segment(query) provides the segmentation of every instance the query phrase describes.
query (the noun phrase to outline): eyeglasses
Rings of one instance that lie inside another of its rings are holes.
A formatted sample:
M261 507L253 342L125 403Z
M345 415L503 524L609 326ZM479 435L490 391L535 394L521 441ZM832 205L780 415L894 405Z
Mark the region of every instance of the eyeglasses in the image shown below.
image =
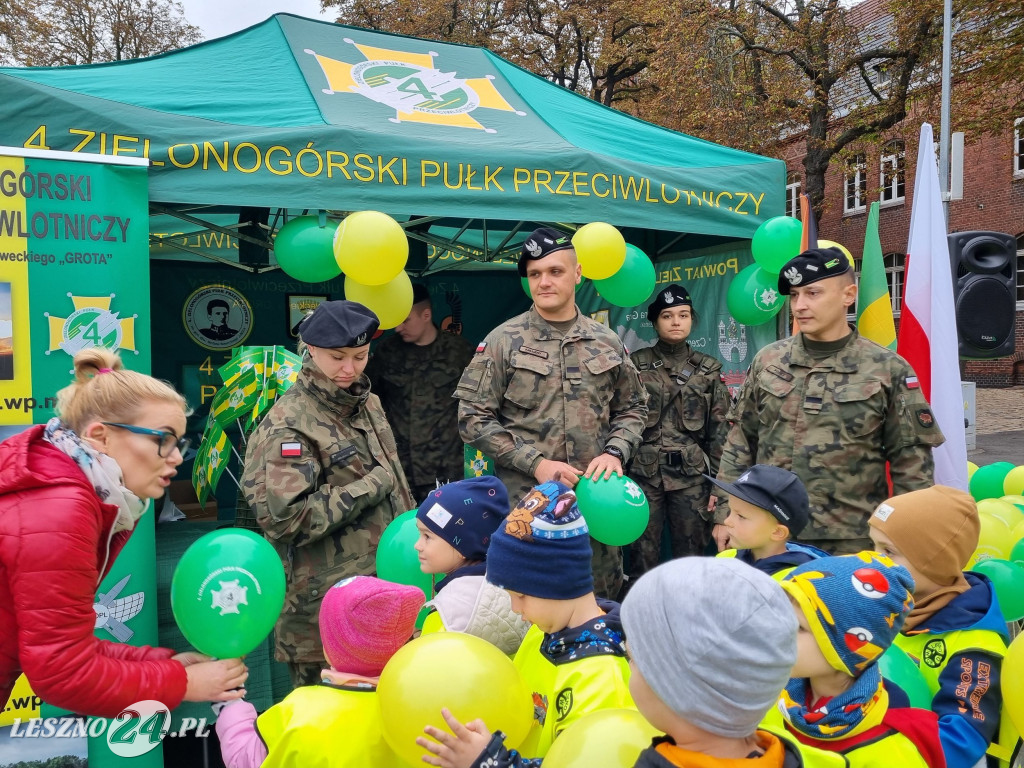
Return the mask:
M120 423L106 422L101 422L102 424L127 430L135 434L154 436L158 438L158 456L162 458L169 456L172 450L176 447L183 458L191 443L191 439L187 437L178 437L175 433Z

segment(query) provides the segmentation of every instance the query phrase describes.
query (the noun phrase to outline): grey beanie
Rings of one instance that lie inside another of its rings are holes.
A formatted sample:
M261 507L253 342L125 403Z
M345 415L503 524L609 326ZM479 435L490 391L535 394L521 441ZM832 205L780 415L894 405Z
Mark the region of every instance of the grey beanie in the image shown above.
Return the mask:
M729 738L745 738L754 732L768 710L777 702L796 660L797 621L791 603L781 587L771 577L733 558L686 557L662 564L641 577L628 593L620 609L631 658L654 693L678 716L710 733Z

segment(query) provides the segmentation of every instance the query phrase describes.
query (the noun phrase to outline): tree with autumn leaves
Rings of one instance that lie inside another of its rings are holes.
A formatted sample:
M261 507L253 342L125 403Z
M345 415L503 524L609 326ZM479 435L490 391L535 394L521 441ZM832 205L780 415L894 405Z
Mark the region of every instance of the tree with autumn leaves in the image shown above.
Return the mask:
M439 0L323 0L324 8L337 8L339 22L429 38L484 46L547 79L631 114L703 138L772 156L796 135L806 139L804 186L820 218L825 198L825 175L831 161L866 141L881 141L906 118L913 102L916 113L937 122L943 0L872 0L853 6L841 0ZM957 0L954 6L955 121L959 129L982 132L1005 127L1006 114L1020 114L1024 106L1024 80L1020 76L1024 45L1024 4L993 0Z
M185 21L182 4L174 0L0 0L0 63L28 66L58 66L116 61L153 55L190 45L203 39L201 30Z

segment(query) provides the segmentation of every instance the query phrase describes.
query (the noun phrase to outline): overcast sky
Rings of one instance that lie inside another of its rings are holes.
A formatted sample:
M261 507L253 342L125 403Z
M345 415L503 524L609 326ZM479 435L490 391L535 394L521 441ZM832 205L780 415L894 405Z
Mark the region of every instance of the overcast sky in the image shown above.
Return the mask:
M182 0L187 21L201 28L205 38L210 39L223 36L260 22L277 12L284 12L331 21L337 13L333 10L328 14L321 14L319 0L213 0Z

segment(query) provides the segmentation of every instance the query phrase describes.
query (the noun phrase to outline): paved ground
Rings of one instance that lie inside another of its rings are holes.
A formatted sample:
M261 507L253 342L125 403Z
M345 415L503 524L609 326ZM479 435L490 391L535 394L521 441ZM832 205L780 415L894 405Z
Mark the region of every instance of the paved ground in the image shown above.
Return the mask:
M1019 386L1005 389L981 388L976 389L976 415L977 449L968 452L968 459L980 465L1006 460L1016 465L1024 464L1024 387Z

